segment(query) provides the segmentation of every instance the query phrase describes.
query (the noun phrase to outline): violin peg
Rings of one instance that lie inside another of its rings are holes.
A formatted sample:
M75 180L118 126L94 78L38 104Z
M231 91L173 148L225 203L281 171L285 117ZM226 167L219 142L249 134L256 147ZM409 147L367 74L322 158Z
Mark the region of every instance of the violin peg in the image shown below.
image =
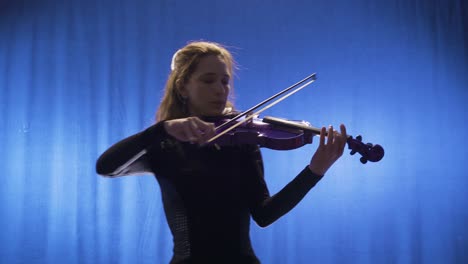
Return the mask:
M372 148L374 145L371 143L366 143L366 147L367 146L370 148Z
M350 155L353 155L358 152L356 150L352 150L350 153Z
M362 164L366 164L367 163L367 159L363 157L361 157L360 160Z
M357 141L362 142L362 137L363 136L360 135L356 136L356 140L359 140Z

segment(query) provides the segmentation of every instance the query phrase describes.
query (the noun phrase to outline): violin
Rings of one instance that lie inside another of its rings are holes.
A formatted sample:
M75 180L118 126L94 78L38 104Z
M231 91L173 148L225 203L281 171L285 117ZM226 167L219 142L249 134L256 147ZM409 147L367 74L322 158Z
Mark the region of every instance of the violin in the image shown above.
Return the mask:
M233 114L227 118L220 118L213 120L204 120L214 122L217 135L207 141L207 144L212 144L217 146L247 144L255 144L259 146L275 150L289 150L298 148L308 144L312 143L313 136L320 135L321 129L311 126L307 121L295 121L275 117L267 116L262 119L257 118L260 113L269 108L305 87L317 79L315 73L304 79L245 111L238 114ZM367 143L362 143L362 136L359 135L355 138L347 136L347 144L351 155L358 153L361 155L360 161L364 164L369 161L374 162L380 161L384 155L384 151L383 147L377 144ZM281 96L282 97L253 114L254 110ZM238 121L241 117L245 117L242 121Z
M248 122L243 123L230 131L223 133L226 130L218 130L218 135L223 134L208 143L219 146L247 144L254 144L266 148L276 150L292 150L313 142L313 137L320 135L320 129L312 126L306 121L294 121L276 117L266 116L261 119L257 118L253 118ZM377 144L367 143L362 143L362 136L359 135L355 138L347 136L347 144L351 155L358 153L361 155L360 161L364 164L369 161L374 162L380 161L384 155L384 148ZM217 126L226 122L231 119L221 119L213 123Z

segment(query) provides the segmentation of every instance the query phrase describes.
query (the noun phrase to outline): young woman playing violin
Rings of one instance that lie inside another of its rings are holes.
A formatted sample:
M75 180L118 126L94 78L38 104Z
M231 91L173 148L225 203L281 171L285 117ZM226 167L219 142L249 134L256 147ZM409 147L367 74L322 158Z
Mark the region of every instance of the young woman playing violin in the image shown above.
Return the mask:
M233 106L228 97L231 90L234 62L230 53L219 44L210 42L192 42L175 53L172 63L172 69L165 88L165 94L157 113L157 122L150 127L115 144L99 157L96 168L98 174L112 177L140 173L153 173L160 185L165 213L174 241L172 263L260 263L251 246L249 234L250 217L261 227L266 227L291 210L323 176L326 172L343 153L347 138L345 126L341 125L341 133L334 131L332 127L321 129L319 145L310 162L294 179L275 195L271 197L264 178L262 157L258 146L250 144L219 146L203 144L216 134L214 124L206 121L206 117L224 116Z

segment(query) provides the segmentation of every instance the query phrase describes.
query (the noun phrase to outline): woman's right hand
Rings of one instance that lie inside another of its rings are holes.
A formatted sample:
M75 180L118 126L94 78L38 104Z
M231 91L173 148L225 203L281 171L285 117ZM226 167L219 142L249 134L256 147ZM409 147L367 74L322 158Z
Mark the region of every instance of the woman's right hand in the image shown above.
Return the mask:
M216 135L215 128L213 123L204 122L197 117L188 117L186 118L168 120L164 122L164 127L167 133L177 139L184 142L188 142L202 144L211 138Z

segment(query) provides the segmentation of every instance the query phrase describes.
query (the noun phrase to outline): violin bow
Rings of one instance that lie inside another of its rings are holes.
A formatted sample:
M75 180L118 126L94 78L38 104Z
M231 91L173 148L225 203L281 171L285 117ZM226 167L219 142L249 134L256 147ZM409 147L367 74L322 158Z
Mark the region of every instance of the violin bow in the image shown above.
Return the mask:
M245 119L231 126L227 129L209 139L206 143L210 143L218 138L234 129L239 126L247 122L264 111L270 108L293 94L301 90L312 83L316 80L316 73L313 73L302 80L296 83L272 96L268 98L254 106L240 113L228 121L215 128L215 130L219 130L228 126L235 122L237 120L244 116L246 116ZM251 113L256 109L261 107L267 103L271 103L252 114ZM277 98L279 98L272 102L270 102ZM248 116L245 115L249 114Z

